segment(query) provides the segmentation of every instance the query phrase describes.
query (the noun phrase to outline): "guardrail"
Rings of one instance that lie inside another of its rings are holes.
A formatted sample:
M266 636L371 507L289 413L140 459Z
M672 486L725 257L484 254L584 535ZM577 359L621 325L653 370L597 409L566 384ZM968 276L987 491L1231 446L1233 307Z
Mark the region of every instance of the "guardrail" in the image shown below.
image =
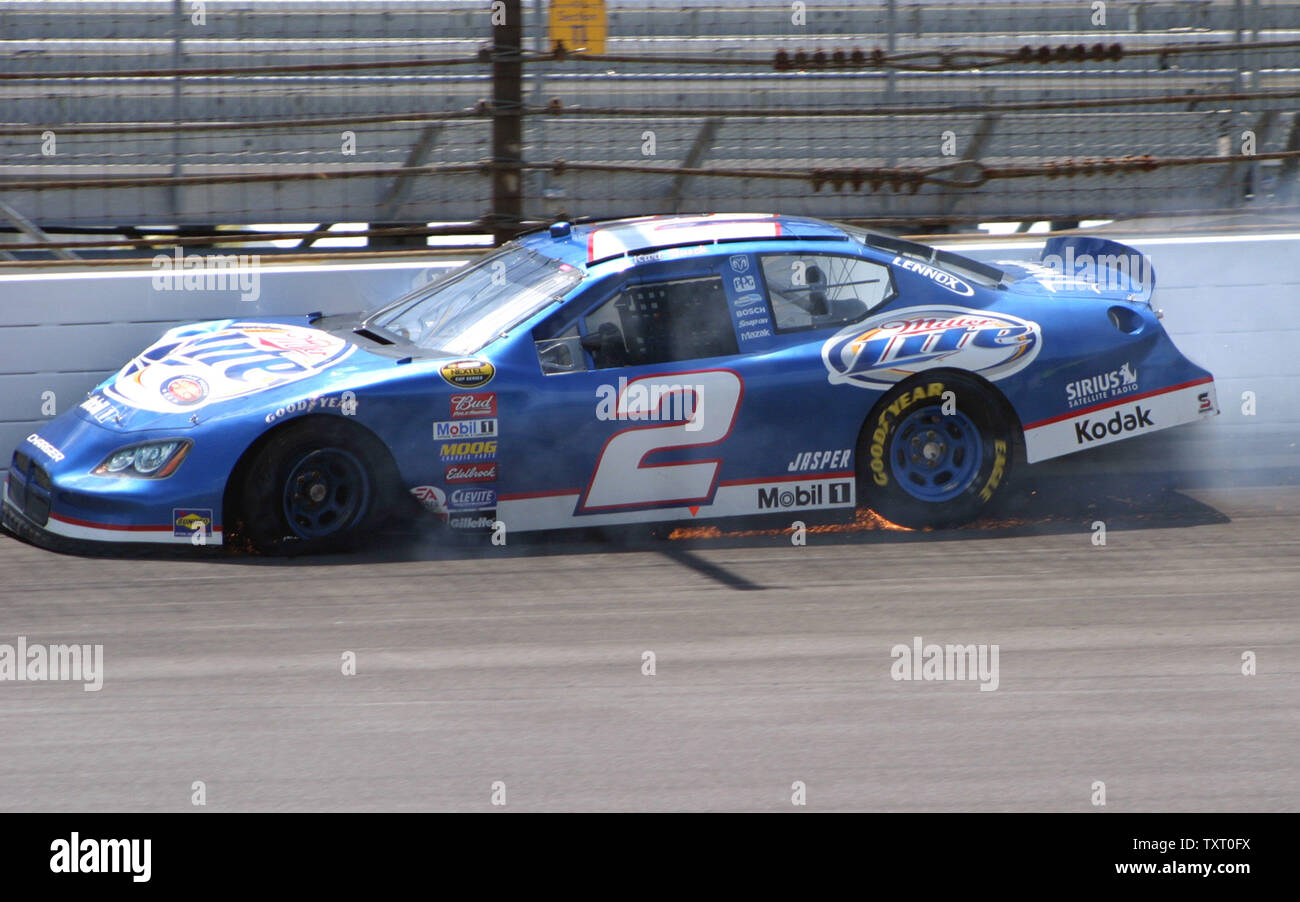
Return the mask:
M546 19L551 3L505 0L505 24L493 25L492 6L481 2L206 2L200 23L191 4L169 0L114 3L0 2L0 199L38 229L167 225L198 229L249 222L469 223L503 237L523 224L554 218L756 208L933 225L981 217L1073 220L1187 209L1230 209L1290 198L1300 163L1300 3L1295 0L1083 3L889 0L868 4L793 4L780 0L723 0L700 5L611 0L601 53L555 47ZM962 161L1002 170L1137 157L1200 163L1070 176L1068 165L967 188L913 179L917 171ZM820 180L812 170L899 170L894 179ZM783 182L747 174L769 168L790 174Z

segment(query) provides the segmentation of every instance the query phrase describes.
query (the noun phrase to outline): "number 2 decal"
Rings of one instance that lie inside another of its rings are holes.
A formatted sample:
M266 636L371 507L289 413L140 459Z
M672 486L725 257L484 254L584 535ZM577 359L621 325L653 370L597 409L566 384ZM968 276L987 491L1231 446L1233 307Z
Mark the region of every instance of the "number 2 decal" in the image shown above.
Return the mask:
M607 418L632 423L606 440L590 481L577 506L577 514L621 509L662 507L710 501L716 484L722 458L662 463L646 463L650 454L717 444L725 440L733 428L743 393L743 380L731 370L704 370L644 376L619 384Z

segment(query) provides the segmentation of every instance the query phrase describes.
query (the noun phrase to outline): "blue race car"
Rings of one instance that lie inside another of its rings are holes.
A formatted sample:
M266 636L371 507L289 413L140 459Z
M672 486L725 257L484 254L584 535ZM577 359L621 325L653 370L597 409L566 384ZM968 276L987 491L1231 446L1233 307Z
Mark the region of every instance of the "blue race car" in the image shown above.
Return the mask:
M523 237L369 315L211 321L172 329L71 410L31 434L14 453L5 492L4 523L13 532L56 548L88 541L220 543L234 538L265 551L332 547L372 534L383 521L425 507L455 530L533 530L845 509L864 506L903 526L951 526L975 519L1005 488L1016 458L1033 463L1217 414L1213 378L1178 352L1150 305L1154 281L1147 259L1115 241L1076 237L1051 239L1038 263L993 266L898 238L802 217L720 214L555 225Z

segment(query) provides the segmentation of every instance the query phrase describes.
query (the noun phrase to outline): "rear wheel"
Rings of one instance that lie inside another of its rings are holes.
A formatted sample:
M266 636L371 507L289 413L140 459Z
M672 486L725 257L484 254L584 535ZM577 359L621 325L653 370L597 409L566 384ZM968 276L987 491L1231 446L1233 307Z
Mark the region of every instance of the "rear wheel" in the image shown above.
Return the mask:
M355 544L379 526L391 504L391 464L379 443L354 427L315 420L283 428L266 443L250 464L241 494L243 532L255 547L265 552L329 550Z
M998 398L982 383L958 373L943 372L900 385L884 396L865 426L858 446L859 496L863 504L891 522L914 528L958 526L975 519L990 506L1008 480L1013 454L1011 426L1002 414Z

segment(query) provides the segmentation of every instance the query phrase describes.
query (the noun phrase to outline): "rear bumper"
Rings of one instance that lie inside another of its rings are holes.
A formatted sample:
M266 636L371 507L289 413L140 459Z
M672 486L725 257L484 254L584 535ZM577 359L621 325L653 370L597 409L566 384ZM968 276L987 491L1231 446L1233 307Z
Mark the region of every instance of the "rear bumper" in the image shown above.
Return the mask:
M1041 421L1028 423L1024 428L1026 454L1029 464L1194 421L1217 414L1218 408L1213 377L1206 375L1152 391L1121 397Z

